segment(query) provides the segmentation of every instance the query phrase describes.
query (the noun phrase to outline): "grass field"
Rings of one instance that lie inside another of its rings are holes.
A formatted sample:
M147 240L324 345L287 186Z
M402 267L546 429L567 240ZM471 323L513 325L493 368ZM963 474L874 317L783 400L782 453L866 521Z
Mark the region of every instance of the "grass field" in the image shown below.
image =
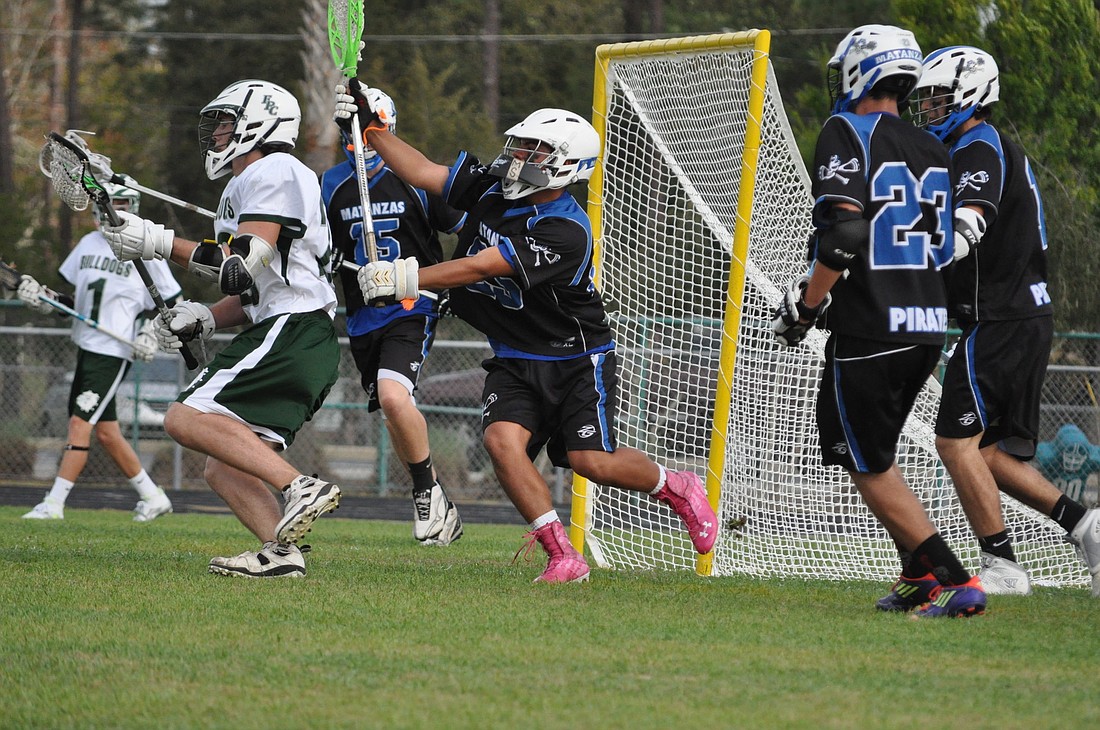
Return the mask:
M21 521L25 508L1 507L0 549L9 558L0 590L0 728L631 728L999 728L1092 727L1100 721L1100 603L1083 590L1039 588L1034 596L993 598L987 615L969 620L916 621L871 610L882 584L700 578L691 574L594 572L590 584L563 586L530 585L545 560L510 563L523 532L515 526L469 525L464 539L447 549L415 546L407 524L324 518L310 537L309 575L301 580L250 581L206 574L208 557L252 548L252 540L233 518L216 515L173 515L139 526L124 512L67 510L64 523Z

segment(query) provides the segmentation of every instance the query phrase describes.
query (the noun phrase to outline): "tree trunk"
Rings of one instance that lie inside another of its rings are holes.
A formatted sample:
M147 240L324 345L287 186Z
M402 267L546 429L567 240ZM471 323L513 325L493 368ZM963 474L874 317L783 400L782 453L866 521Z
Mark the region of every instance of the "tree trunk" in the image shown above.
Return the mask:
M485 18L483 30L484 38L482 52L483 57L482 68L483 104L485 112L495 129L499 129L500 123L499 117L500 97L499 83L500 79L499 57L500 45L499 38L501 31L500 0L485 0Z

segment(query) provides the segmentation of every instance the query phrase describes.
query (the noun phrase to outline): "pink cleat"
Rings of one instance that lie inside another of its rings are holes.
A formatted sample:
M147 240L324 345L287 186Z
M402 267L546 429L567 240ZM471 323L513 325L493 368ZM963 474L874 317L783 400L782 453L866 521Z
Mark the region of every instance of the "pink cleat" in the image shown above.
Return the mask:
M574 583L588 581L590 570L582 554L577 551L568 540L563 524L559 521L555 521L528 533L528 541L521 549L528 558L536 542L542 545L549 557L546 570L532 582L561 583ZM519 552L515 555L518 559Z
M666 483L663 488L651 496L658 501L668 504L685 523L695 549L700 554L705 554L711 551L717 538L717 516L708 501L706 492L700 479L695 473L687 471L676 472L668 471L666 477Z

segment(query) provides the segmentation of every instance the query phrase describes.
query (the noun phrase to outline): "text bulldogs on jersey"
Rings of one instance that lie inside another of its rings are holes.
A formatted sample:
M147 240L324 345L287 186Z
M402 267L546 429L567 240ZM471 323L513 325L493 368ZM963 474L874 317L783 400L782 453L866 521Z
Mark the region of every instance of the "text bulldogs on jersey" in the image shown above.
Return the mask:
M947 309L942 307L889 307L889 332L946 333L948 322Z

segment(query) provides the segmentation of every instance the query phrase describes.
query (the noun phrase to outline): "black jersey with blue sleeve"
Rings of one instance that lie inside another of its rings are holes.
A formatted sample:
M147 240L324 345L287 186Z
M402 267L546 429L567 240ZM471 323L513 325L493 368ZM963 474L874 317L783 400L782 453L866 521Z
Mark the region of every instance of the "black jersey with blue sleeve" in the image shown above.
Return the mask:
M594 244L589 217L568 192L548 203L533 205L523 199L505 200L499 178L488 175L485 164L463 152L452 168L443 193L448 204L468 212L468 219L459 236L454 258L472 256L489 247L498 247L515 273L451 289L451 310L488 336L496 356L532 359L567 359L614 348L611 329L593 280Z
M438 232L453 233L463 225L466 214L449 206L440 198L403 182L388 168L384 167L369 180L368 188L379 259L387 262L414 256L422 267L442 261L443 254ZM327 211L334 248L342 253L344 259L361 265L368 262L363 233L363 217L358 185L351 162L345 161L323 173L321 180L322 196ZM347 314L348 335L355 336L376 330L401 317L416 315L436 315L437 304L427 297L420 297L411 310L405 310L400 303L381 307L365 306L354 270L341 268L339 272Z
M815 201L814 222L819 233L834 224L837 204L846 203L858 208L868 222L869 237L848 268L848 274L837 282L831 291L833 302L820 326L830 330L870 340L935 344L942 344L947 328L947 297L942 269L952 260L954 247L949 154L934 136L893 115L882 113L859 115L845 112L828 118L819 136L815 153L812 192Z
M1027 158L1019 147L985 121L963 133L951 148L954 172L955 206L974 205L982 208L987 226L985 235L966 257L956 262L952 268L949 291L952 312L962 324L979 321L1013 320L1052 315L1053 309L1047 289L1046 230L1042 204L1036 180Z

